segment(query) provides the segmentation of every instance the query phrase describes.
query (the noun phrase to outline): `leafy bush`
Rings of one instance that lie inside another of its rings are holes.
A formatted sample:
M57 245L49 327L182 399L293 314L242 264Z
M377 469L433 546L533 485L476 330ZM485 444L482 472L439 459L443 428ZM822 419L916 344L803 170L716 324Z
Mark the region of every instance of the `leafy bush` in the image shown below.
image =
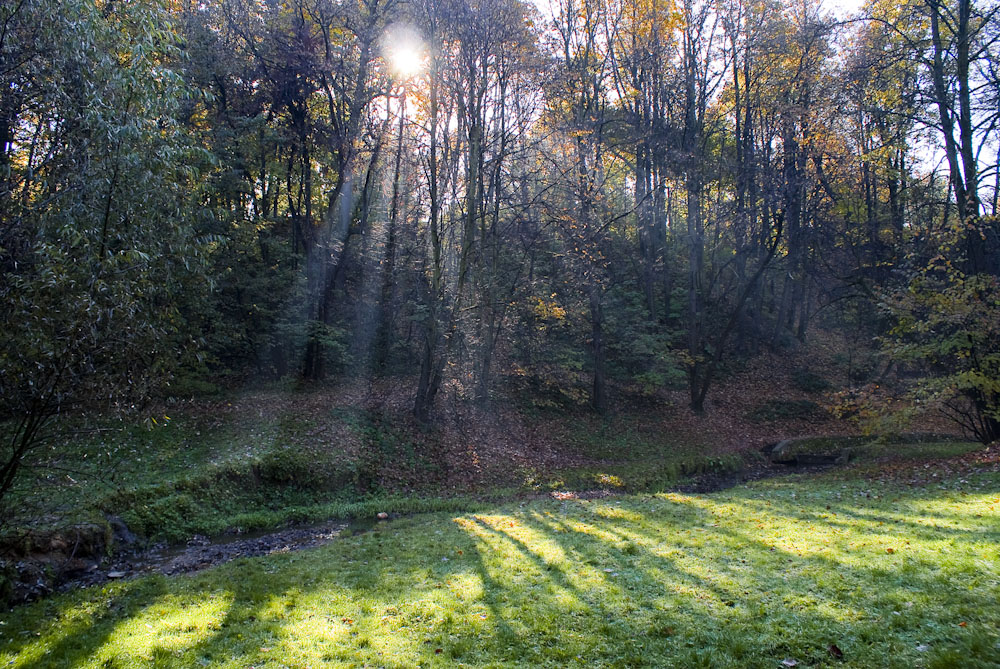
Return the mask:
M303 490L335 490L353 485L356 477L356 466L352 464L333 462L328 461L307 449L283 448L269 451L263 455L252 465L255 477L262 483L270 485L291 486Z
M922 377L910 381L907 396L911 410L940 412L985 444L1000 439L1000 280L995 276L985 274L969 275L955 266L944 252L950 245L947 237L941 241L942 253L917 270L906 288L888 296L882 307L895 318L895 326L883 341L883 350L895 362L922 371ZM996 224L996 219L987 219L983 225ZM964 230L951 233L965 234Z
M191 495L185 493L169 495L158 499L150 499L147 503L137 504L123 513L122 517L127 526L134 532L142 536L163 536L172 540L179 540L191 535L186 530L190 520L199 516L200 506Z
M249 461L236 461L207 468L198 474L167 483L132 487L112 493L99 502L102 511L121 516L131 530L146 538L179 541L198 533L219 533L234 525L234 518L249 514L272 520L275 516L287 517L289 508L311 506L357 495L357 463L338 460L304 449L278 448Z
M4 3L4 67L0 69L0 118L14 119L17 132L0 151L0 311L0 497L9 493L20 473L20 464L44 442L66 444L71 438L45 432L56 414L79 404L101 403L111 409L141 406L194 350L199 333L186 322L182 309L203 297L206 241L200 232L213 213L204 196L201 171L210 167L211 157L185 129L182 106L194 96L170 64L179 62L184 51L173 33L169 12L155 3L124 3L111 10L90 0L47 0L20 4L9 13ZM18 99L31 100L31 107L7 106Z

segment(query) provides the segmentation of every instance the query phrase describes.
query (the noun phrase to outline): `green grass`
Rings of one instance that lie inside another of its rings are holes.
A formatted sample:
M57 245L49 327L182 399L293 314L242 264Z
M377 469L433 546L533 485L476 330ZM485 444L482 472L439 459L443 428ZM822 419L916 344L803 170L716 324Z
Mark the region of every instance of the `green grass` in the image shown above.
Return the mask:
M208 470L256 457L287 442L307 427L297 423L268 424L264 422L245 424L206 421L199 417L180 415L170 419L161 416L155 424L106 420L99 417L75 416L55 424L59 434L66 434L33 455L33 468L40 474L33 477L26 471L20 487L13 492L15 496L41 495L51 511L68 512L79 509L92 500L114 494L125 488L140 488L193 477Z
M703 456L676 454L640 460L612 462L564 469L541 478L544 482L540 487L556 490L564 489L573 491L601 489L623 492L660 492L677 486L680 482L702 474L711 473L722 474L739 472L743 466L743 460L737 455Z
M493 481L490 491L443 489L442 474L431 443L422 444L383 415L354 408L334 406L322 413L284 415L278 420L243 411L241 419L200 410L178 410L145 425L75 415L60 425L71 433L84 421L101 429L58 441L55 448L42 452L36 477L26 476L12 498L25 504L10 526L28 526L45 533L77 524L104 524L106 516L120 516L132 531L152 541L181 542L195 534L210 535L236 531L257 531L333 517L356 517L376 508L392 513L411 513L434 509L469 510L480 500L541 490L606 488L621 491L661 491L688 477L709 471L735 471L742 465L739 457L705 455L705 446L671 444L662 435L644 432L632 418L586 419L564 436L568 447L595 463L552 471L512 471L510 481ZM383 485L380 478L389 466L396 478Z
M850 451L852 461L867 463L900 462L919 460L944 459L962 455L981 448L982 444L956 439L950 439L941 435L925 435L923 440L916 440L914 435L906 435L895 438L878 438L859 436L833 436L808 438L797 440L784 450L787 456L799 455L832 456L840 455L846 450Z
M431 514L378 525L374 531L338 540L320 549L238 561L194 575L174 578L154 577L75 592L0 615L0 665L19 667L104 667L533 666L780 667L784 659L801 666L996 667L1000 655L1000 473L947 475L928 488L856 478L843 471L819 478L792 477L763 481L711 495L649 494L599 500L542 501L508 505L469 515ZM844 653L841 661L830 655L831 643Z
M103 523L106 515L120 516L132 531L150 540L178 542L194 535L269 529L292 523L354 517L376 510L406 514L437 509L459 510L475 508L469 494L444 501L431 476L422 476L427 483L414 494L403 496L379 485L380 470L388 460L412 472L433 473L434 466L420 449L376 415L357 410L333 409L328 416L236 419L180 411L144 425L76 415L56 426L69 436L42 450L11 496L16 512L10 525L18 536L18 525L53 532L79 523ZM87 430L78 430L82 421L89 421Z
M526 483L538 489L573 490L607 489L622 492L659 492L676 486L681 481L705 473L725 474L739 471L745 463L739 454L716 454L711 446L698 443L679 443L674 436L643 425L634 416L620 415L612 418L582 416L560 437L572 451L592 461L582 466L572 466L549 472L530 472Z
M577 417L574 427L566 431L563 438L580 454L592 459L615 461L646 461L654 459L681 459L699 456L706 451L706 444L679 444L674 435L666 434L658 427L642 426L638 417L625 414L609 418L604 418L587 415Z

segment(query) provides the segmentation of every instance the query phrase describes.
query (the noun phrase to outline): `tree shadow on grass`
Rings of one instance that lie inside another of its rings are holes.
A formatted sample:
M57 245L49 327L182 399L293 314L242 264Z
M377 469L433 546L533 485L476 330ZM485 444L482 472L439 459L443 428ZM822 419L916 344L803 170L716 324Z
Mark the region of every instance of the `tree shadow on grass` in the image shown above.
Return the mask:
M567 537L565 530L585 535L587 548L581 548L579 537L562 539L578 552L595 553L599 559L609 560L609 553L593 537L617 536L634 562L632 569L669 584L667 589L689 588L684 606L689 612L689 628L696 629L699 617L712 620L714 625L743 626L758 630L759 638L775 640L773 625L790 641L754 651L742 661L767 666L791 650L819 664L831 660L824 644L836 642L849 647L842 639L856 639L894 653L914 650L900 646L900 636L951 645L951 649L983 667L996 658L997 649L969 635L934 609L915 616L908 608L919 595L936 595L946 588L964 613L987 609L998 588L987 588L968 594L951 575L941 573L939 563L890 554L873 555L870 563L852 564L855 555L840 553L837 547L813 546L804 552L768 542L746 524L711 527L702 538L692 534L689 527L682 532L653 531L643 523L623 519L620 514L589 513L583 528L578 516L572 526L562 521L534 516L552 529L553 538ZM772 508L758 513L791 514L796 521L800 503L791 508ZM696 585L712 597L699 603L689 590ZM715 641L703 634L701 643L725 642L721 646L746 646L721 637ZM710 543L725 543L723 550L710 551L702 557L708 535ZM861 520L862 528L851 528L862 537L875 522ZM761 569L774 568L770 582L761 583ZM951 635L932 632L946 625ZM701 498L697 502L713 507L712 499ZM628 568L621 558L614 557L620 568ZM725 514L725 505L719 505L718 516ZM949 637L964 634L957 644ZM773 591L759 592L763 586Z
M176 579L152 578L35 607L32 616L59 614L60 618L35 629L22 618L16 625L42 633L41 640L17 639L4 650L25 653L14 666L74 666L108 657L108 641L163 607L190 608L217 596L227 598L216 617L194 635L162 629L107 665L180 667L228 664L266 666L356 662L387 666L471 664L667 666L773 666L788 656L814 666L834 663L826 647L835 642L856 667L892 656L908 663L935 657L912 650L920 642L944 653L960 653L968 666L990 666L999 648L976 640L971 626L987 623L997 584L958 594L954 579L931 561L884 554L862 563L838 546L825 547L805 533L798 548L784 545L743 518L728 520L734 508L749 508L749 518L818 525L824 502L783 500L761 509L743 494L724 497L673 496L605 502L536 503L524 508L451 519L413 518L311 551L236 561L199 574ZM905 609L916 596L957 599L946 611ZM879 521L860 517L835 530L863 537ZM987 614L969 616L970 629L960 628L948 616L979 609ZM969 543L977 536L962 532L954 540Z
M77 599L56 598L14 610L14 619L46 620L41 626L26 634L27 629L21 631L1 650L17 657L10 666L29 668L52 666L57 667L79 666L90 659L106 644L122 620L136 615L157 598L169 592L167 580L161 577L151 577L118 584L105 589L92 588L89 592L88 606L83 609Z

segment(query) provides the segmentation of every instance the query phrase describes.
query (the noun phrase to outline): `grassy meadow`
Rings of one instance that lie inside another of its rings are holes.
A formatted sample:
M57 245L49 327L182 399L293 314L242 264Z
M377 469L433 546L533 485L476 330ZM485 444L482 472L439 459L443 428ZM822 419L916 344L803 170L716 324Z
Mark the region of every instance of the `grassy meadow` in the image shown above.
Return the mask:
M507 503L478 513L435 513L394 520L317 549L236 561L185 577L154 576L82 590L18 608L0 617L0 667L364 667L464 666L753 667L816 666L996 667L1000 656L1000 473L973 469L933 472L917 462L887 477L865 463L822 475L773 478L707 495L665 493Z

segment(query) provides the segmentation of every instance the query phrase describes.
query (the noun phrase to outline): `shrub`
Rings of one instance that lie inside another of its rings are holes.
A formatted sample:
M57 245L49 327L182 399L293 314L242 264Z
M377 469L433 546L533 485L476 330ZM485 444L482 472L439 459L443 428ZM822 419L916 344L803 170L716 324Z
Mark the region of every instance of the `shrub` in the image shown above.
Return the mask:
M261 456L253 466L255 477L263 484L293 487L304 490L329 490L343 488L352 484L355 476L354 467L337 462L327 461L308 449L282 448L270 451Z
M895 319L895 326L883 340L883 350L894 362L923 372L921 377L911 381L907 398L914 409L922 411L933 410L940 412L985 444L1000 439L1000 280L995 276L984 274L966 274L947 259L943 251L950 242L946 237L942 242L942 253L917 270L906 287L886 297L881 307ZM987 219L983 225L996 225L996 219Z

